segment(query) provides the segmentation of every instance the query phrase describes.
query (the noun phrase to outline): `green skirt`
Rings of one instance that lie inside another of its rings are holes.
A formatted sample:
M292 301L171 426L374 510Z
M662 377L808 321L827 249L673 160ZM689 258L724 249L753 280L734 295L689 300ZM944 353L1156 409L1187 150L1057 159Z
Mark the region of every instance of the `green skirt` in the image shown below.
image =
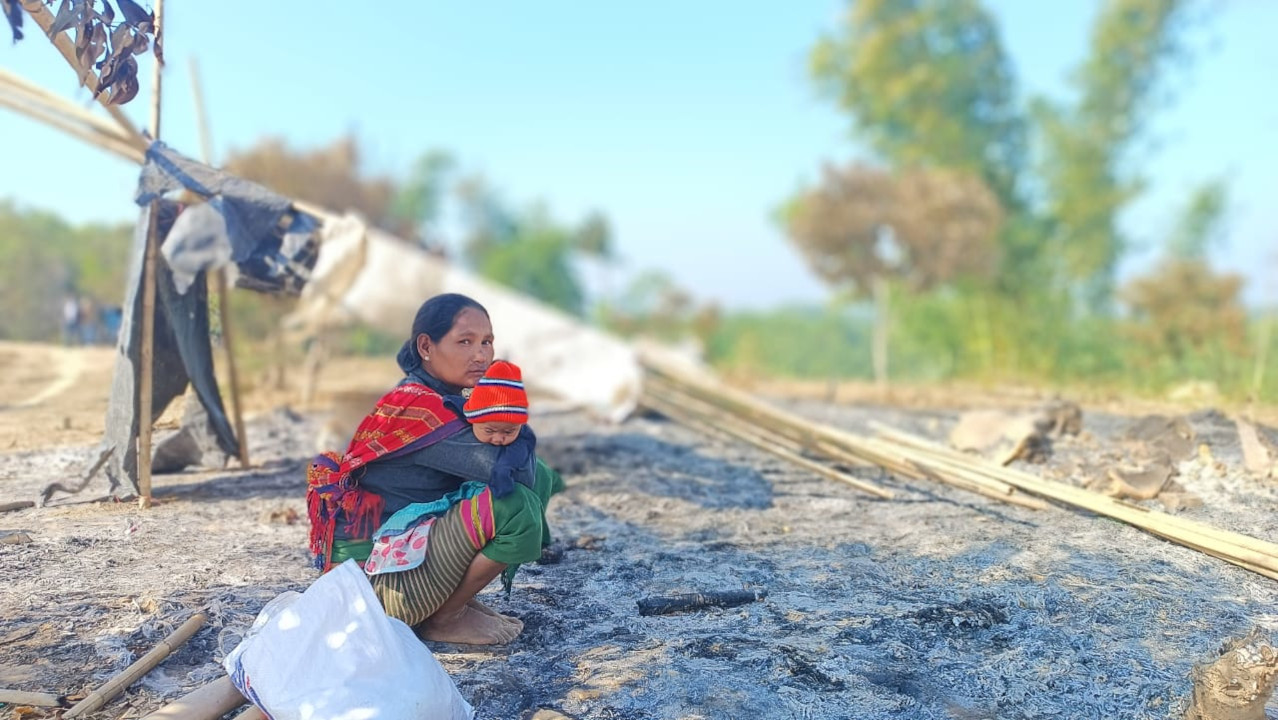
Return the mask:
M508 591L519 564L539 559L543 547L552 540L544 514L550 497L564 488L562 477L538 459L536 463L534 488L516 484L514 491L502 498L492 500L494 535L481 549L476 550L461 515L461 505L455 505L436 521L430 532L429 548L424 563L410 570L378 574L369 578L374 590L388 614L412 626L419 624L435 612L459 585L477 552L494 561L508 565L502 578ZM336 565L348 559L366 560L372 548L371 540L358 541L334 541L332 563Z

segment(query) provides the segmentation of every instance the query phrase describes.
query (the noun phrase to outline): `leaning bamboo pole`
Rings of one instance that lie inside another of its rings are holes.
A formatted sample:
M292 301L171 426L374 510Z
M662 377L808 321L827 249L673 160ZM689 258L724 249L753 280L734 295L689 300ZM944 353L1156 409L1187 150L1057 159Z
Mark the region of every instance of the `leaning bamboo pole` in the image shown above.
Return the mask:
M77 122L75 117L65 112L68 103L57 105L38 101L33 98L17 93L9 92L7 87L0 83L0 105L27 116L37 121L53 127L90 144L94 145L134 162L141 163L146 151L138 149L118 135L99 131L95 126Z
M75 120L104 134L117 138L121 143L145 149L145 144L141 136L132 136L117 123L103 118L76 104L68 102L63 98L7 70L0 68L0 87L18 97L46 107L55 104L59 105L60 111L69 119Z
M148 231L145 239L140 360L139 409L139 427L137 461L139 488L138 506L145 508L151 506L151 445L153 429L152 407L153 399L154 350L157 247L158 243L160 203L153 201L150 206ZM163 62L158 55L154 59L151 114L151 138L160 140L161 122ZM163 0L155 0L155 46L161 45L163 28Z
M232 418L239 448L239 458L242 469L250 466L248 444L244 426L242 401L235 357L229 305L227 270L223 267L214 271L215 291L218 303L222 344L227 364L227 371L231 400ZM206 165L211 165L213 152L197 61L192 57L188 65L199 134L202 160Z
M894 498L893 492L804 457L795 450L758 431L752 432L747 425L734 422L731 418L698 411L687 403L685 399L677 399L670 393L647 393L641 397L641 404L686 424L695 429L715 431L745 442L823 477L846 484L877 497L890 500Z
M206 620L205 614L197 613L186 621L149 652L67 711L62 717L66 720L72 719L99 709L159 664L203 626Z

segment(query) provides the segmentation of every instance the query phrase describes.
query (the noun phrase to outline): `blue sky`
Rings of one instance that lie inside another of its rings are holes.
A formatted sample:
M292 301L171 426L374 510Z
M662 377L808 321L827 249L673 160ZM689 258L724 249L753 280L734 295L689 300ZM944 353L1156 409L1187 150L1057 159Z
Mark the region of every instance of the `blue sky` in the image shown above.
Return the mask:
M822 30L832 28L844 4L836 0L743 4L711 0L695 3L464 3L200 2L168 0L163 139L193 155L198 149L187 67L188 57L198 58L218 156L267 134L284 136L297 147L321 144L349 131L361 137L373 172L401 173L429 147L451 150L466 169L484 173L513 203L544 201L559 218L573 222L595 207L612 220L622 261L613 283L640 269L661 268L701 298L741 309L820 300L827 294L771 221L772 209L827 160L845 160L859 153L845 120L815 94L805 76L805 52ZM1249 275L1249 300L1277 304L1278 212L1268 195L1278 184L1278 102L1269 90L1278 58L1270 32L1278 26L1278 3L1265 0L1221 0L1210 23L1191 34L1194 62L1169 74L1167 102L1152 129L1156 143L1139 154L1150 181L1149 191L1123 218L1135 238L1152 248L1170 229L1176 210L1196 184L1212 177L1227 177L1232 195L1228 241L1216 262ZM75 220L129 220L136 168L0 109L0 196L59 211ZM1025 92L1068 98L1067 71L1084 56L1095 0L1056 3L986 0L999 20ZM0 65L57 92L88 102L60 57L37 33L15 46L0 46ZM149 108L147 85L126 111L142 126ZM1145 267L1154 253L1149 249L1126 264L1128 274Z

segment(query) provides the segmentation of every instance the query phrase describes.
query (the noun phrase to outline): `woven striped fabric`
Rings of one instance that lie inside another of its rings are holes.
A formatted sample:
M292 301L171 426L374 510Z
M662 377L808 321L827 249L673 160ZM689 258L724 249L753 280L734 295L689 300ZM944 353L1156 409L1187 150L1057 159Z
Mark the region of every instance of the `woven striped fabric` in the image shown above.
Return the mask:
M482 545L475 546L476 539L484 536L483 523L484 511L482 502L464 501L455 505L444 515L434 522L430 532L429 551L423 564L411 570L371 576L369 579L386 612L411 626L419 625L432 615L448 598L460 584L469 566ZM481 495L487 498L487 538L492 536L491 495L486 492Z

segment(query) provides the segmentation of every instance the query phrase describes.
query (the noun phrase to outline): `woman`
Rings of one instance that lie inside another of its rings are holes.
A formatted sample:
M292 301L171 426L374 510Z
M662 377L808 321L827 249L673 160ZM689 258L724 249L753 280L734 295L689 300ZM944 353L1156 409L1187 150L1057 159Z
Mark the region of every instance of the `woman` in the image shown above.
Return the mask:
M559 475L537 460L518 470L514 490L499 498L478 484L487 482L503 448L480 442L444 398L474 387L493 360L493 330L486 310L470 297L446 293L427 300L416 314L410 335L396 358L407 377L382 399L357 430L345 456L318 457L309 478L308 504L312 521L312 547L326 568L350 558L362 562L370 555L374 533L401 510L411 514L417 503L432 503L434 520L422 528L430 534L424 561L410 569L371 575L370 581L388 613L414 627L423 639L466 644L503 644L515 638L523 627L521 621L489 610L474 597L497 576L506 573L507 586L518 564L538 559L549 538L544 515L549 496L563 488Z

